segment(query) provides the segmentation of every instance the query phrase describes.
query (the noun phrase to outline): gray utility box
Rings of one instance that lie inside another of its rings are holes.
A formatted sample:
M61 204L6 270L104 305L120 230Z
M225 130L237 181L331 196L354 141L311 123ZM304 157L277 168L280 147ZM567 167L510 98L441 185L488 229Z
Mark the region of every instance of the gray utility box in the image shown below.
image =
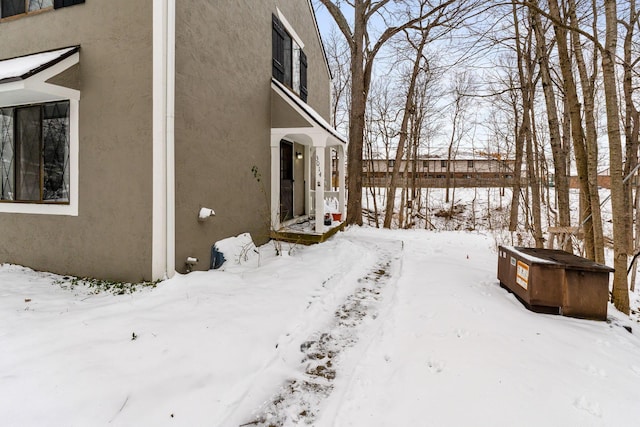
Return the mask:
M560 250L518 247L511 247L499 246L498 277L501 286L514 293L523 304L532 311L556 314L561 314L566 316L602 320L606 320L609 295L609 274L614 271L612 268Z

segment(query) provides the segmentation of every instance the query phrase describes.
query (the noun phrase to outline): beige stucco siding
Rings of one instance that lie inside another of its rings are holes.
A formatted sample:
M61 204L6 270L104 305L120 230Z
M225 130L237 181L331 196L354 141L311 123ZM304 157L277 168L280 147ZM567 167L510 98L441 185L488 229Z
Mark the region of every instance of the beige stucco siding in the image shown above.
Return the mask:
M77 69L52 81L76 87L81 90L79 133L79 216L61 216L0 213L0 262L10 262L59 273L123 280L149 279L151 275L152 153L152 0L110 0L96 1L0 23L0 59L25 55L72 45L81 45L80 63Z
M197 269L209 268L211 245L218 240L244 232L250 232L257 243L264 243L269 237L271 92L272 52L272 15L279 8L302 39L308 62L309 104L327 119L329 115L329 78L307 0L219 0L215 1L196 0L176 3L176 93L175 112L176 216L176 269L184 272L185 258L192 255L200 260ZM197 221L199 207L213 208L217 215L204 222ZM253 178L251 170L255 165L261 175L260 182Z

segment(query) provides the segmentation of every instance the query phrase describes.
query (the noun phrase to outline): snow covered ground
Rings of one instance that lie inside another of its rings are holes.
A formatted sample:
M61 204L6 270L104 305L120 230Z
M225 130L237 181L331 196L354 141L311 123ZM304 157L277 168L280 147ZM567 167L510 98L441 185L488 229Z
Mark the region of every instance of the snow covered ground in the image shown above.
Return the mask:
M531 313L499 285L496 277L497 255L494 235L471 232L442 232L353 228L313 247L298 247L278 258L269 244L240 265L228 260L225 271L195 272L160 283L157 287L123 295L93 294L88 287L55 284L61 277L8 265L0 266L0 424L4 426L263 426L274 425L365 426L640 426L640 324L636 315L628 318L610 306L607 323ZM635 293L632 304L637 311L640 297Z

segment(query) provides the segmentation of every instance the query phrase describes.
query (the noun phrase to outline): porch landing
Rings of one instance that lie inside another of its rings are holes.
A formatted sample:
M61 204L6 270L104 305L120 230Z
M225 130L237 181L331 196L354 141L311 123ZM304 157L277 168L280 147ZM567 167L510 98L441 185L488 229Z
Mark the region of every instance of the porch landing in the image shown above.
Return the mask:
M324 242L339 231L343 231L345 227L345 221L333 221L332 225L323 227L323 233L317 233L314 229L314 221L307 219L303 221L294 223L286 226L276 231L275 230L270 233L272 239L292 243L310 245Z

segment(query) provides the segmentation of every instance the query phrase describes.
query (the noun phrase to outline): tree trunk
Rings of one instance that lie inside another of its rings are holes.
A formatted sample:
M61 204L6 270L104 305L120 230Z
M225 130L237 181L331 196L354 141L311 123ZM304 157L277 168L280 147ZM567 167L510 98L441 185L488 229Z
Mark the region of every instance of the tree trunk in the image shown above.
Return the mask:
M540 66L540 71L548 121L550 142L553 157L554 171L554 184L557 201L558 219L558 226L565 227L570 226L569 187L567 173L567 153L563 146L562 141L555 94L550 70L547 44L544 36L542 22L539 14L534 10L532 10L532 23L536 39L537 55ZM569 241L562 249L571 251L571 245Z
M415 110L414 101L414 97L416 82L418 76L420 72L420 64L423 58L422 53L427 40L428 31L423 30L419 44L416 49L416 56L414 62L407 92L407 96L405 101L403 117L401 125L399 140L395 158L395 166L392 172L391 179L387 194L387 198L385 212L385 218L383 227L387 229L391 227L391 223L395 201L395 194L397 187L397 182L401 167L405 146L408 141L408 131L409 119Z
M531 190L533 226L533 235L537 248L544 248L544 239L542 231L541 218L541 204L540 189L539 174L537 166L537 149L534 149L534 143L536 142L535 133L535 122L533 114L531 116L531 127L532 131L528 134L526 143L527 157L527 164L529 179L529 186ZM534 91L533 84L530 84L531 94L530 99L534 98ZM531 79L533 70L529 70L528 78Z
M592 217L594 260L599 263L604 263L604 242L597 176L598 158L597 133L595 119L595 80L598 68L594 67L592 78L588 76L579 35L574 30L571 35L573 48L580 79L584 104L585 130L585 141L587 160L589 195L588 201ZM575 0L569 0L569 8L570 20L572 27L577 29L579 24L576 14ZM594 49L594 61L596 61L598 49Z
M626 31L623 48L623 94L625 102L624 128L625 140L625 149L626 153L625 157L624 174L625 178L630 175L638 163L638 140L639 124L638 122L640 118L639 113L635 106L633 97L634 93L633 82L632 76L634 71L633 69L632 50L634 29L638 18L635 7L635 0L629 0L629 22L625 23ZM630 179L624 183L625 205L627 207L625 227L627 231L625 234L628 238L628 254L632 253L634 248L633 239L633 208L632 197L634 180Z
M587 202L585 207L588 211L582 212L584 227L585 256L593 260L595 256L593 234L593 220L591 214L590 190L588 179L588 164L587 155L584 143L585 139L582 124L581 109L574 78L567 43L567 29L558 23L565 22L561 18L557 0L548 0L550 14L554 19L554 23L559 61L563 80L563 86L568 105L571 128L571 132L581 193L583 194Z
M516 99L512 99L512 106L514 114L515 153L512 196L510 211L509 231L516 231L519 221L519 209L520 201L522 161L524 149L524 130L519 126L518 113L519 110ZM519 19L517 15L517 11L515 1L512 5L512 12L515 35L518 68L519 70L521 93L525 92L522 84L523 74L521 63L522 55L520 45ZM528 121L528 117L522 119L523 126ZM525 115L524 99L523 94L523 115ZM513 88L513 82L511 84Z
M602 57L603 80L605 96L610 165L612 209L613 212L624 212L624 190L622 172L622 152L619 117L618 112L619 107L617 93L615 69L615 56L617 44L617 13L615 0L607 0L604 2L605 8L606 36L605 47ZM629 299L627 279L627 265L628 259L624 221L619 215L613 215L614 276L613 287L613 302L617 309L629 315Z
M353 224L362 225L362 160L366 103L364 57L366 23L364 18L365 6L362 1L355 1L355 17L353 38L351 45L351 103L349 115L349 136L347 172L348 177L347 184L348 199L346 224Z

